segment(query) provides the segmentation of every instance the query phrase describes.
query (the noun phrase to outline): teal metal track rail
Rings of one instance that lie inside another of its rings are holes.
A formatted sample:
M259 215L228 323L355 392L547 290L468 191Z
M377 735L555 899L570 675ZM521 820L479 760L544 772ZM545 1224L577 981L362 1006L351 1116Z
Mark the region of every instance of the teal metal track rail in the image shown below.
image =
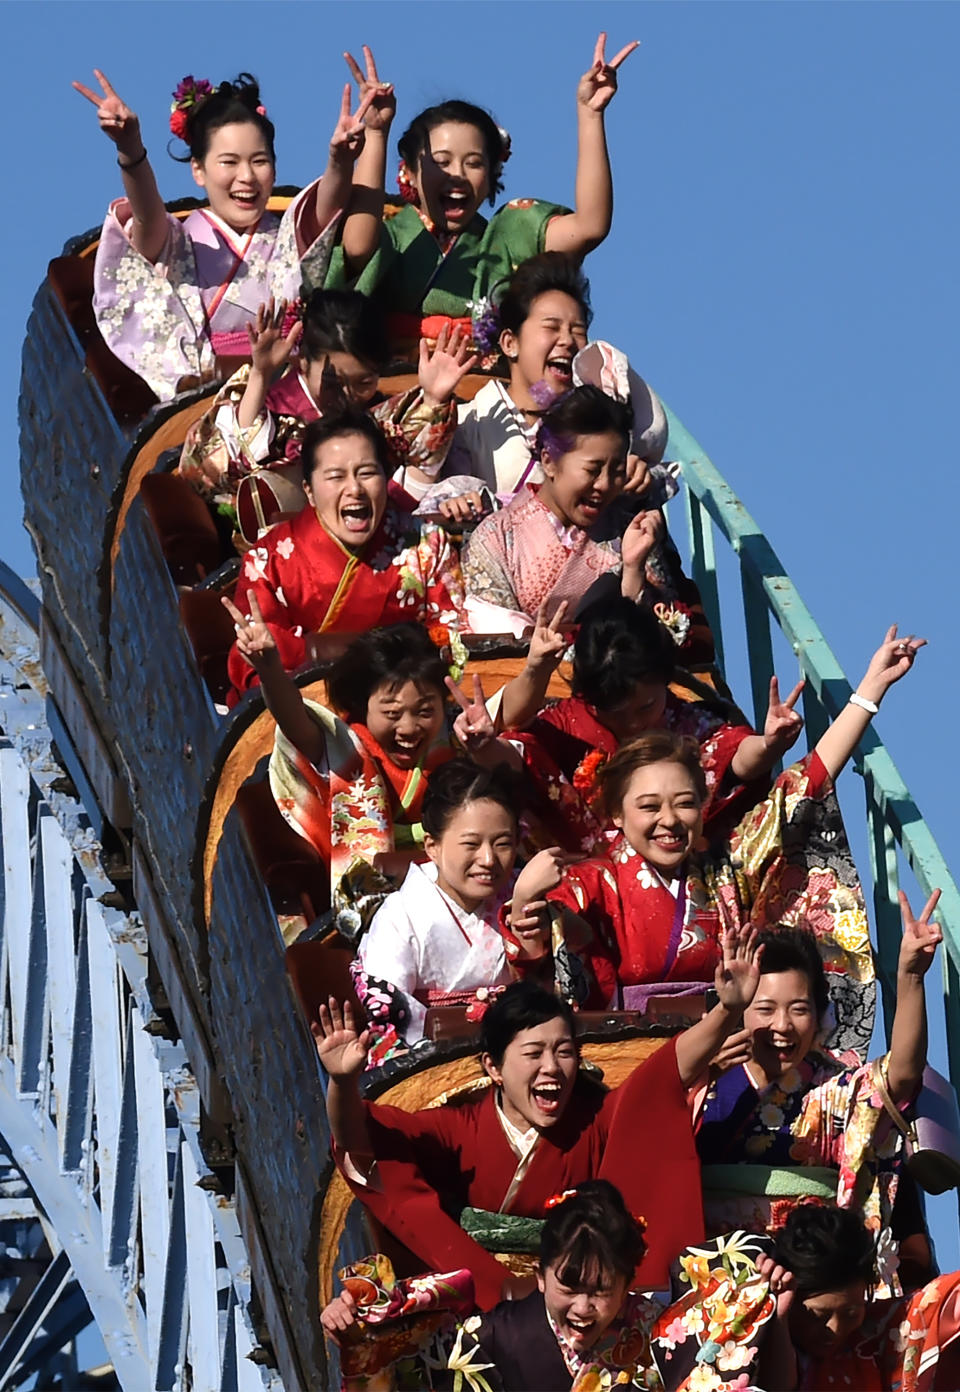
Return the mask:
M714 635L721 671L724 661L714 529L727 541L739 562L755 724L762 728L773 661L770 621L772 615L795 652L805 679L804 711L811 747L848 701L851 685L780 561L753 518L688 431L669 410L670 457L682 462L692 567ZM895 1000L895 978L900 939L897 847L903 853L925 895L940 887L939 918L944 930L944 999L951 1080L960 1085L960 893L940 850L886 748L871 727L858 744L854 765L864 778L879 978L888 1038Z

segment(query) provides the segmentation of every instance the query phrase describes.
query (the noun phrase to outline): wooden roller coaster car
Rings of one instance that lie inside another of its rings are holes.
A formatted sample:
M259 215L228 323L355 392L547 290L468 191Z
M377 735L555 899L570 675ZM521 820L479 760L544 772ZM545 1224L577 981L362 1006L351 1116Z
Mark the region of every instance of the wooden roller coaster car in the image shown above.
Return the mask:
M204 1145L226 1191L235 1193L253 1275L285 1386L319 1388L330 1384L316 1312L338 1262L357 1256L371 1241L329 1165L329 1139L316 1053L289 977L275 908L315 917L327 903L326 871L314 852L284 824L256 775L273 743L274 723L254 690L226 720L214 708L225 691L225 657L233 636L218 599L237 574L215 521L186 485L170 472L187 431L208 406L217 383L194 385L163 405L106 350L90 309L96 231L74 239L53 262L34 302L24 349L20 403L22 478L26 524L35 544L43 603L40 638L51 728L110 857L117 885L141 913L147 930L153 982L171 1028L182 1038L202 1095ZM414 1056L377 1083L393 1101L413 1107L477 1082L477 1064L462 1042ZM654 1043L610 1021L586 1049L614 1081ZM523 648L490 643L470 661L489 694L518 670ZM324 699L323 673L304 675L305 693ZM381 383L387 392L410 383L407 373ZM467 397L486 380L478 375L462 384ZM283 190L272 206L285 207L291 192ZM170 207L185 216L193 200ZM561 673L553 691L567 690Z

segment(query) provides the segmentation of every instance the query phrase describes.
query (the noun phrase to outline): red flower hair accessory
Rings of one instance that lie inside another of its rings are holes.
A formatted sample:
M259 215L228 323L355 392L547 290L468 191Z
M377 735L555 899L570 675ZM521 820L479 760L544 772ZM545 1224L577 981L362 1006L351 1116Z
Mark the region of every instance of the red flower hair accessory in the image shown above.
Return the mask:
M596 749L586 755L581 761L573 775L572 782L577 791L589 799L597 794L597 779L600 768L607 762L607 756L602 750Z
M576 1189L568 1189L550 1196L546 1201L544 1205L545 1209L551 1210L561 1205L568 1200L576 1196Z
M170 126L172 134L182 140L186 140L188 120L188 112L194 107L201 104L217 91L207 79L197 79L192 75L187 75L178 84L173 93L173 103L171 107Z
M414 182L413 177L405 160L401 159L397 174L397 180L400 197L404 202L419 208L419 194Z

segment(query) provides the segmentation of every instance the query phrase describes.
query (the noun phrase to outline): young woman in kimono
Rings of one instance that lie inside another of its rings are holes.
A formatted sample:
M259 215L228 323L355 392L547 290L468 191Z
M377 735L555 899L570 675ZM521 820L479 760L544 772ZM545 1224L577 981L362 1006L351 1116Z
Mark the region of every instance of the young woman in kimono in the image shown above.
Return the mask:
M696 743L666 731L651 731L623 747L599 771L603 808L623 833L606 856L578 863L548 878L520 877L505 924L515 957L540 960L553 938L546 902L581 919L574 929L582 935L584 920L593 935L583 957L595 984L592 1002L598 1007L642 1008L649 995L703 990L717 962L722 928L749 922L760 928L804 922L813 930L842 1004L843 1046L866 1050L872 1028L873 963L862 893L839 817L823 818L824 801L889 687L907 673L923 640L898 637L894 625L872 659L857 691L808 756L778 777L767 799L746 815L729 836L703 848L703 809L707 792Z
M388 328L397 356L414 351L420 337L434 337L451 318L470 329L472 307L521 262L544 250L566 251L581 258L606 238L612 219L612 182L604 129L604 112L617 89L617 70L638 44L629 43L607 62L604 53L606 35L600 34L590 68L577 87L578 147L575 211L529 198L510 201L487 222L479 209L502 189L502 170L510 152L509 138L484 109L462 101L447 101L419 113L397 143L401 159L398 180L403 207L384 207L388 136L397 106L392 85L380 82L370 48L364 47L365 71L347 54L347 61L361 92L361 105L373 98L366 117L367 141L356 171L355 185L328 284L349 284L378 298L389 313Z
M348 200L354 163L362 146L364 103L351 115L349 88L345 90L324 176L304 190L281 217L267 209L275 181L274 126L265 113L256 81L247 73L214 89L206 80L187 77L176 88L170 124L174 135L187 144L192 175L210 202L182 221L166 211L141 137L139 120L97 69L98 93L76 81L73 87L96 106L101 129L116 145L125 194L109 208L96 254L94 304L98 325L110 349L166 401L184 386L213 378L224 363L249 357L248 325L269 297L293 303L302 284L322 285L340 212Z
M645 1248L646 1219L630 1215L619 1192L605 1180L591 1180L552 1197L540 1237L537 1289L521 1300L505 1301L479 1317L465 1309L470 1287L468 1271L397 1281L387 1260L379 1254L340 1271L344 1291L322 1311L321 1323L328 1336L339 1344L343 1392L360 1392L371 1376L389 1377L393 1386L415 1386L437 1392L466 1387L474 1392L593 1392L602 1387L688 1392L741 1386L750 1372L766 1387L764 1349L777 1306L768 1282L759 1275L760 1248L742 1239L682 1254L679 1260L689 1289L670 1303L655 1295L631 1294L634 1275Z
M369 411L386 436L394 471L414 465L426 478L440 470L456 430L457 410L452 394L473 364L466 341L457 333L442 335L433 349L422 344L418 387L386 398L378 390L379 378L389 359L381 312L373 302L354 291L316 290L305 304L302 322L284 334L285 303L262 305L249 329L251 364L238 369L188 436L178 470L209 501L232 512L240 480L261 468L297 470L305 425L345 405Z
M595 385L631 405L634 423L623 498L658 508L677 491L671 468L660 464L667 441L667 420L657 397L609 344L587 345L590 320L589 287L576 257L558 252L546 252L521 263L475 331L479 352L495 351L509 381L493 378L469 402L460 406L458 427L452 447L434 485L430 474L408 466L403 475L404 488L422 503L423 511L441 507L456 520L468 521L475 515L483 487L505 505L525 483L542 483L537 436L544 407L575 385Z
M245 620L251 619L251 599L256 598L260 618L271 628L282 667L290 672L318 654L334 656L343 651L352 635L382 624L412 621L448 627L458 625L464 599L458 557L443 529L413 517L388 500L389 453L383 432L367 412L350 407L312 422L303 434L301 461L308 505L290 521L275 525L245 554L233 602ZM237 696L256 684L258 676L234 645L228 659L228 671Z
M722 961L714 977L719 1003L696 1024L663 1044L617 1089L605 1092L580 1072L573 1012L558 996L523 980L507 987L482 1018L481 1060L492 1085L466 1099L413 1113L363 1100L358 1085L372 1040L356 1029L350 1008L331 1000L314 1026L320 1060L328 1076L326 1104L336 1161L352 1190L381 1224L433 1271L466 1267L473 1273L479 1306L489 1310L506 1294L528 1293L455 1219L465 1206L501 1216L543 1217L549 1196L591 1178L606 1178L620 1189L630 1210L658 1215L639 1277L643 1289L666 1285L668 1266L679 1251L701 1237L700 1182L686 1091L719 1046L738 1027L744 1001L752 998L758 974L754 934L725 934ZM670 1165L643 1162L651 1134Z
M280 812L329 864L333 892L357 860L400 882L412 861L426 860L422 807L432 773L462 749L477 763L513 762L511 748L498 739L476 678L472 700L450 678L447 663L426 631L415 623L374 630L354 640L327 677L329 708L305 699L284 669L271 629L263 621L252 598L253 618L247 621L227 598L223 602L238 625L237 651L259 676L265 700L279 727L268 775ZM508 715L514 702L514 683L508 683L497 698ZM448 691L461 708L454 721L447 714ZM536 641L548 646L556 637L547 631Z
M888 1053L866 1065L844 1063L822 1049L830 1001L827 981L815 939L806 931L783 929L761 935L761 979L744 1017L745 1036L729 1041L733 1049L749 1044L749 1060L722 1070L709 1081L700 1112L697 1148L703 1165L707 1232L716 1233L743 1226L757 1232L774 1226L792 1202L782 1171L795 1171L798 1192L813 1192L838 1207L855 1209L875 1237L883 1287L897 1290L898 1238L915 1234L897 1232L894 1211L904 1140L887 1113L879 1091L878 1076L896 1107L907 1110L919 1091L927 1052L924 979L943 934L930 918L940 893L933 894L916 921L904 893L900 893L903 927L896 982L896 1008ZM779 1201L766 1194L771 1165L780 1173Z
M509 739L522 752L535 839L575 853L601 853L616 835L616 826L597 803L597 771L625 744L650 729L664 729L696 740L707 791L703 812L705 834L711 838L729 829L769 791L771 768L798 739L803 721L794 708L802 689L802 682L782 701L776 678L771 679L770 702L762 735L755 733L736 711L718 697L696 701L683 699L669 690L676 673L676 645L652 611L613 594L588 606L582 613L573 649L572 695L546 706L522 728L509 731ZM542 686L531 694L531 709L541 707L552 668L540 668Z
M938 1276L912 1295L895 1298L877 1297L876 1236L853 1212L807 1204L791 1212L776 1239L775 1259L760 1263L779 1294L778 1321L789 1336L791 1358L775 1386L795 1388L799 1392L952 1392L960 1386L960 1272Z
M499 927L499 911L512 883L518 847L518 789L516 777L504 765L484 769L465 759L454 758L432 772L423 800L421 822L426 863L412 863L400 889L386 897L362 938L351 971L357 995L377 1039L376 1063L398 1048L413 1046L422 1038L427 1008L463 1003L480 1011L492 992L512 980Z
M526 633L542 603L552 610L564 601L572 612L596 581L611 571L619 574L621 594L656 611L662 623L674 629L689 659L713 657L709 629L692 629L690 608L679 603L678 589L671 578L651 566L651 557L664 532L664 519L658 510L641 511L629 522L613 505L624 491L631 424L630 408L594 386L573 389L544 413L539 432L540 459L544 477L540 485L525 484L503 510L484 519L464 544L463 564L467 595L466 616L473 632ZM683 581L686 590L696 591L689 581Z

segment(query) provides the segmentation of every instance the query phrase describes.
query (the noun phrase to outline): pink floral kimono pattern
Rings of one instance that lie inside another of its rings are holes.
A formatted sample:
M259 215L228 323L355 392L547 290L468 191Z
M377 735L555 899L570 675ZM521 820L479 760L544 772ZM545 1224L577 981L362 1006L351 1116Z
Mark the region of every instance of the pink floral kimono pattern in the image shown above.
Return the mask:
M250 351L245 327L255 318L258 305L272 295L292 303L299 297L302 282L309 290L323 283L333 246L339 215L323 230L312 226L316 182L299 193L281 217L267 210L251 233L237 234L206 208L193 210L184 221L168 213L168 236L158 260L152 264L129 241L130 205L124 197L115 201L108 209L96 255L94 278L94 307L98 326L112 352L146 382L161 401L174 397L183 378L196 383L214 376L217 357L246 357Z

